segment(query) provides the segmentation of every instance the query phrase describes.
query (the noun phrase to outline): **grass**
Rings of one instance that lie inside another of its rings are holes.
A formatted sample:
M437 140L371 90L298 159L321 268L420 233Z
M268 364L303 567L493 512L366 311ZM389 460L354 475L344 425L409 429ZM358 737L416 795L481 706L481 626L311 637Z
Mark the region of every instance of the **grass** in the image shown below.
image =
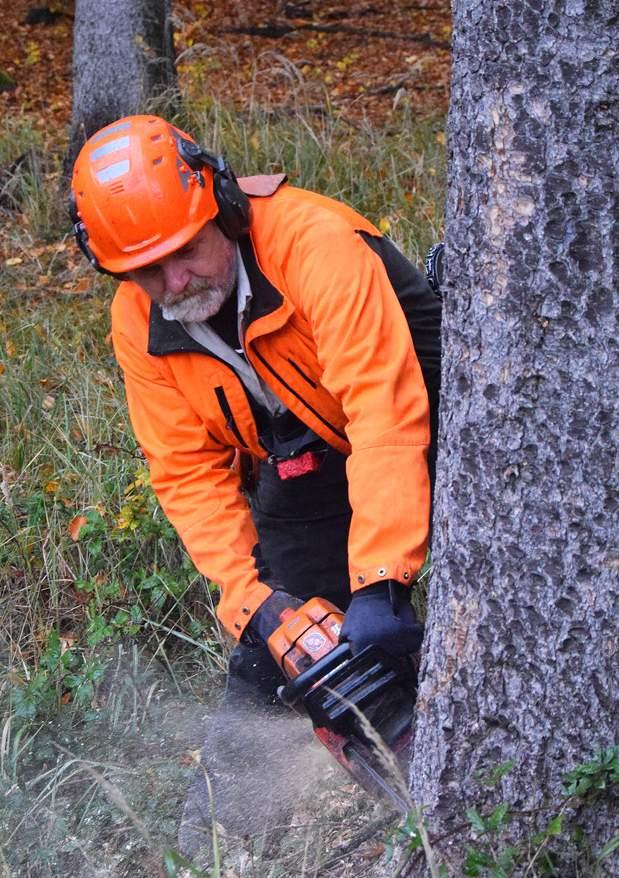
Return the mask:
M219 692L229 642L216 621L213 588L199 576L163 516L152 493L143 459L129 426L120 377L109 341L109 306L114 284L93 273L75 249L58 195L63 139L44 142L26 118L3 120L0 130L0 167L5 167L33 145L37 154L9 183L19 209L0 208L0 651L6 670L0 676L0 789L12 811L0 817L0 850L14 876L94 875L101 855L116 865L107 874L153 875L174 838L182 794L194 769L178 760L184 749L200 746L208 690ZM286 170L292 183L346 200L380 226L417 262L441 232L445 163L442 119L413 122L402 105L390 128L358 127L334 115L281 117L254 108L241 115L208 103L191 107L179 122L211 148L223 148L238 174ZM338 827L363 824L365 811L352 816L340 803L340 817L331 808L328 833L336 849ZM253 858L250 875L288 875L266 858ZM290 862L301 856L307 876L315 873L315 858L294 848ZM320 832L315 813L296 841L307 848L309 833ZM145 838L139 827L146 825L152 837Z

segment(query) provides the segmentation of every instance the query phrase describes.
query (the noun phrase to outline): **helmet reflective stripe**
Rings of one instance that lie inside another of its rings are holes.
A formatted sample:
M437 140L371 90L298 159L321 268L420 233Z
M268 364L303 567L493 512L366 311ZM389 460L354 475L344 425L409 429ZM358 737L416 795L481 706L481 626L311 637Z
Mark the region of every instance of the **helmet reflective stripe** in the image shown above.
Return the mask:
M128 136L124 136L111 141L94 150L90 158L90 162L95 162L109 154L129 147L130 139Z
M127 174L129 170L130 164L129 160L125 159L108 166L100 171L96 172L97 179L102 183L105 183Z
M103 129L92 137L90 141L92 143L97 142L113 133L129 129L131 125L131 121L129 120L116 124L114 124Z

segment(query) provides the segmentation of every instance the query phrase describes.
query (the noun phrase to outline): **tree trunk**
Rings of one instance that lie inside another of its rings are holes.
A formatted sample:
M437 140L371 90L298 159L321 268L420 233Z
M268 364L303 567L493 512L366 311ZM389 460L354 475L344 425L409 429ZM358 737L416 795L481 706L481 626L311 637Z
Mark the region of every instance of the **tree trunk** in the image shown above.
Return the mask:
M168 96L175 102L177 96L172 27L170 17L170 0L94 0L76 0L73 57L73 102L70 145L65 166L69 171L81 146L98 129L122 116L144 111L153 98Z
M425 819L436 842L437 858L461 877L467 832L454 831L471 806L483 814L505 801L515 812L546 808L532 816L533 831L544 828L561 807L561 777L567 770L617 741L619 554L617 544L618 360L614 299L613 176L616 169L616 80L611 57L619 41L615 4L609 0L530 0L526 3L454 0L453 84L449 120L450 162L446 231L448 286L445 302L443 388L429 615L411 770L412 798L426 807ZM617 800L608 795L576 815L596 853L617 831ZM561 838L559 876L594 874L574 869L571 847ZM511 759L515 766L492 788L479 778ZM521 839L528 819L520 813L506 833ZM614 875L611 854L599 875ZM426 874L421 865L405 874Z

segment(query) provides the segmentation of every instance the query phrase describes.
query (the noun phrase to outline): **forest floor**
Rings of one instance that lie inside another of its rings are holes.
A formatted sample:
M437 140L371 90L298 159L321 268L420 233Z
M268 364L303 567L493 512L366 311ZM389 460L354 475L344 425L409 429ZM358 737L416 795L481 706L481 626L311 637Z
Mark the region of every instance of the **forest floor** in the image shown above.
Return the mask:
M19 205L0 206L0 402L7 430L0 438L0 487L5 507L0 520L0 658L8 667L0 676L0 877L5 878L188 878L192 873L175 859L176 831L206 725L222 689L221 665L229 645L204 606L203 590L183 567L164 583L167 603L159 605L156 586L135 579L145 559L180 556L155 514L142 472L143 463L128 430L122 390L108 341L110 282L94 277L67 239L68 230L50 206L57 194L59 158L67 141L71 102L71 2L53 2L49 23L25 23L33 2L14 0L0 5L0 171L36 140L43 174L24 181ZM350 201L397 237L417 258L440 231L444 185L444 119L448 97L450 19L448 2L275 0L216 2L173 1L180 85L191 107L208 118L214 104L234 105L232 159L263 168L280 135L282 164L300 183ZM256 835L235 846L220 833L222 864L209 878L362 878L377 869L389 845L389 815L360 792L315 743L304 749L303 771L285 775L284 830L276 844ZM173 635L144 636L145 623L173 628ZM265 750L264 779L270 785L276 773ZM257 802L255 793L239 806L249 812ZM202 639L216 659L193 648ZM89 515L89 538L77 531ZM192 604L183 596L186 581L191 581Z
M352 122L367 119L377 125L385 124L399 101L406 99L419 117L447 112L451 30L449 1L439 0L411 3L406 0L369 0L365 2L306 0L232 0L226 4L209 0L175 0L172 4L176 33L177 64L184 94L196 99L209 96L221 102L232 101L238 108L254 102L281 112L295 112L300 98L316 112L339 112ZM0 112L33 114L39 126L58 135L70 117L71 99L72 4L66 0L47 4L56 11L43 23L25 24L36 5L32 0L14 0L0 5L0 73Z

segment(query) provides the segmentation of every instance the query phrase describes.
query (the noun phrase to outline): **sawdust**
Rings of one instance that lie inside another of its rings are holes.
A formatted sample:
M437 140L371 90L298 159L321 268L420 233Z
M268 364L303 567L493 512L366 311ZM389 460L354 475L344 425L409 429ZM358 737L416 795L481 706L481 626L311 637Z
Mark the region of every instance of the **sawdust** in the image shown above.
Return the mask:
M209 680L208 704L190 693L179 693L156 660L133 654L115 663L113 679L99 692L100 706L84 721L74 726L69 710L41 727L20 754L13 775L6 769L0 780L0 836L12 878L154 878L161 875L164 851L179 851L177 834L182 823L185 804L196 775L195 754L202 750L207 731L217 725L229 752L238 753L227 790L215 781L217 836L221 851L221 875L227 878L292 878L296 876L362 876L380 853L388 816L382 807L369 800L314 738L308 720L293 715L259 716L243 711L228 712L218 724L216 705L223 679ZM209 804L205 822L201 822L202 839L211 831ZM208 848L195 860L203 867L212 861ZM226 827L230 815L241 822Z

